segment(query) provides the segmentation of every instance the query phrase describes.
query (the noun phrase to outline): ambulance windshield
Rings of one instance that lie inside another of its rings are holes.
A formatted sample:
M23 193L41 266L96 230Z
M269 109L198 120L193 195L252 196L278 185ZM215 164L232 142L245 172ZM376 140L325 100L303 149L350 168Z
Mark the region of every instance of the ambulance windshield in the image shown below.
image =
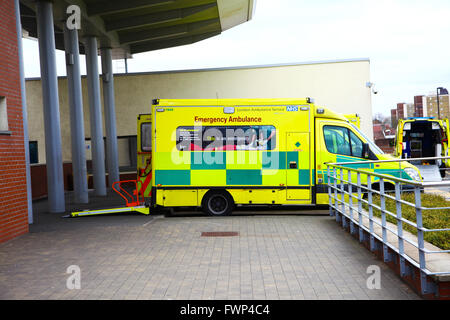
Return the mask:
M354 130L358 132L366 141L369 144L370 148L374 154L384 154L384 152L374 143L362 132L359 129L359 128L352 124L350 124Z

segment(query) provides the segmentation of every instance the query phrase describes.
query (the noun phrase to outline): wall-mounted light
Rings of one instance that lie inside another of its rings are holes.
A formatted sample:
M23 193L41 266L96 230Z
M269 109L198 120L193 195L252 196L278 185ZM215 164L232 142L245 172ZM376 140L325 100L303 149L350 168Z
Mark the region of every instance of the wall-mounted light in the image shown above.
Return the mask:
M366 82L366 87L372 89L372 93L374 94L378 94L378 90L375 88L375 84L371 82Z

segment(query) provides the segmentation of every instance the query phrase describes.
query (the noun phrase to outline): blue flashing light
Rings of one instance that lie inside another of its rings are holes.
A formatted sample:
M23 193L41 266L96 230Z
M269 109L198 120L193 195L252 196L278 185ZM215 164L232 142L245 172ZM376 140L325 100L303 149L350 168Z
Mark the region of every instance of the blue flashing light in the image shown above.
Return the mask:
M436 118L434 117L410 117L405 120L433 120Z

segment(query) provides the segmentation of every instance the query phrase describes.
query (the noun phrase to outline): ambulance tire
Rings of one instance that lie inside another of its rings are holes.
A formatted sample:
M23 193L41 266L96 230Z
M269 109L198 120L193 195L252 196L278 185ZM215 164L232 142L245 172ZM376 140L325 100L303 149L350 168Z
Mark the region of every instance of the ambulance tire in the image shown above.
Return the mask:
M221 190L212 190L207 192L203 199L202 204L202 208L205 213L211 216L227 216L231 214L234 207L234 200L228 192Z
M164 211L164 217L172 217L174 214L174 210L175 212L174 208L169 208L165 210Z

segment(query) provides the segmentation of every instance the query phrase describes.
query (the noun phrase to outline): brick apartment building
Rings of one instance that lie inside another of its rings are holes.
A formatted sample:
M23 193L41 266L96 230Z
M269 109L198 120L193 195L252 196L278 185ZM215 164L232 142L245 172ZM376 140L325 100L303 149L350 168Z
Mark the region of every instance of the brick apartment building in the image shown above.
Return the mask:
M19 55L17 31L16 26L15 1L0 1L0 30L1 34L0 41L0 209L0 243L28 232L28 205L27 198L26 165L24 142L23 115L21 95L21 87L19 63Z
M424 115L424 96L415 96L414 98L415 116L418 117L423 117Z
M436 118L440 117L441 119L446 118L450 118L450 97L448 94L440 95L439 98L439 113L438 111L437 96L432 94L426 96L420 95L414 97L414 103L398 103L396 108L391 110L391 123L392 127L396 127L399 119L405 119L411 117L434 117Z

